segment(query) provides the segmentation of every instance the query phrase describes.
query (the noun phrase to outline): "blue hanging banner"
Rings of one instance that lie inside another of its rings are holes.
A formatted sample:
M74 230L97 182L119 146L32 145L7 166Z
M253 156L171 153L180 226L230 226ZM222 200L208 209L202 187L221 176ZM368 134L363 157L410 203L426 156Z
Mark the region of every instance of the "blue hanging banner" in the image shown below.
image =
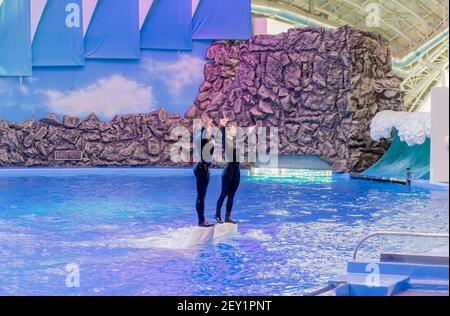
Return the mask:
M85 38L85 57L93 59L140 59L140 53L139 11L139 0L99 0Z
M31 38L30 13L30 0L4 0L0 2L0 76L32 76Z
M176 4L171 0L155 0L153 3L148 15L141 30L141 48L146 49L188 50L192 50L192 0L175 0Z
M84 55L84 46L82 14L82 0L48 0L37 29L33 42L32 50L33 56L33 66L81 66L85 64Z
M201 0L195 13L193 20L193 39L206 40L242 40L249 39L252 35L252 25L251 0Z

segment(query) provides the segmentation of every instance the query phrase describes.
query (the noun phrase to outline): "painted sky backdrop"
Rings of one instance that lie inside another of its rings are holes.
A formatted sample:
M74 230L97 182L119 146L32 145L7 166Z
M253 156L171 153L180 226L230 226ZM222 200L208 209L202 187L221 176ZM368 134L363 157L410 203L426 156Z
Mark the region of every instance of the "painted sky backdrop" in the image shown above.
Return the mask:
M0 117L15 121L22 121L27 119L32 115L41 118L51 113L84 116L94 112L104 119L109 119L117 114L144 113L163 107L170 112L184 112L193 102L198 93L198 88L203 80L204 55L211 42L196 41L193 46L193 50L189 52L165 51L142 51L140 60L133 61L123 60L87 60L85 67L49 67L35 68L33 76L20 78L16 77L0 78Z
M25 11L5 10L12 1L20 1L28 11L31 32L24 29L17 35L28 36L29 46L33 48L33 60L32 74L20 77L16 75L0 74L0 117L12 121L24 121L32 115L41 118L51 113L75 115L84 117L93 112L106 121L117 114L144 113L163 107L169 111L183 114L193 103L203 78L206 51L213 40L223 38L225 27L229 33L230 16L219 18L220 5L229 8L223 12L230 12L229 6L241 5L246 10L241 10L251 24L250 0L189 0L176 0L184 8L170 9L174 0L32 0L30 9L29 0L0 0L0 45L6 51L14 45L10 37L3 36L14 26L10 24L20 12L22 19ZM252 32L236 24L234 33L226 34L232 39L250 37ZM200 40L192 39L192 15L196 30L209 35ZM8 60L10 68L21 67L21 60ZM0 67L7 64L0 51ZM236 21L242 21L243 17L236 13ZM214 14L212 20L208 13ZM107 18L116 16L113 20ZM202 7L201 11L194 10Z

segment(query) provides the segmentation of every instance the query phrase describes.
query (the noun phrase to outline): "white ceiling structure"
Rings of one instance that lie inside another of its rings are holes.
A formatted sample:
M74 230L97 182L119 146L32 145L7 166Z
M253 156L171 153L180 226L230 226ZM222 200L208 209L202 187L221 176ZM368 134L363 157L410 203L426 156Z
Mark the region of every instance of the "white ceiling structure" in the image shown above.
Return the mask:
M406 93L405 100L408 111L418 111L422 109L430 93L432 87L442 82L448 72L448 34L449 4L448 0L252 0L252 11L255 16L263 16L289 23L294 26L317 25L332 28L346 25L350 25L362 30L382 34L391 44L394 70L402 82L401 87Z

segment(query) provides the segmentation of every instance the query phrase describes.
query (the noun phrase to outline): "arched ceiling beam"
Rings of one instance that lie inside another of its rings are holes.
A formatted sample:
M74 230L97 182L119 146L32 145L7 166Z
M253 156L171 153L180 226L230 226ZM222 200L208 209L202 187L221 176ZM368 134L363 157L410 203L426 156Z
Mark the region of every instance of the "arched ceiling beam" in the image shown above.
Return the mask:
M391 24L384 19L380 19L380 23L383 24L394 31L405 39L409 41L411 41L410 40L409 36L408 36L396 27ZM337 2L342 2L354 7L358 9L363 12L366 12L366 9L358 4L350 0L332 0L330 1Z
M417 19L420 21L421 21L422 25L426 25L428 23L424 19L415 12L408 7L404 5L404 4L399 1L395 0L388 0L393 3L397 6L400 7L408 13L412 15Z
M265 0L252 0L252 10L254 13L261 14L268 16L274 16L292 23L299 23L292 19L288 19L287 14L291 13L292 17L296 16L299 18L310 21L313 24L322 26L326 28L336 28L340 26L340 25L332 21L324 19L318 16L297 8L276 2L272 2Z

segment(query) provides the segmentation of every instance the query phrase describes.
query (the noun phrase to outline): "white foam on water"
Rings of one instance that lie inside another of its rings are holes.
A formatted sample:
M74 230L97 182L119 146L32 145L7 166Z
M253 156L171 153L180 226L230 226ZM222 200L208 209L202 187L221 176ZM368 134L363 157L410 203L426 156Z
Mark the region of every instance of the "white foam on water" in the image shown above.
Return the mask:
M284 210L275 210L268 212L269 215L278 216L288 216L291 214L288 211Z
M186 249L201 245L212 243L214 234L214 228L190 227L184 227L186 228L173 229L169 229L162 231L155 235L149 236L145 238L127 239L118 240L115 246L122 248L131 248L146 249L151 248L174 249Z
M210 228L196 227L188 227L176 229L170 229L157 235L150 236L142 239L133 239L123 240L119 245L134 248L139 248L143 249L150 248L175 249L188 249L198 246L221 242L226 241L238 233L238 226L233 224L220 224Z
M272 236L269 235L264 233L262 230L251 230L245 234L245 237L255 239L261 241L268 241L272 240Z
M116 225L106 224L101 224L99 225L80 225L76 228L81 231L100 231L98 230L107 231L112 231L119 230L120 228L120 227Z
M111 240L79 242L71 244L69 246L94 247L123 248L149 249L153 248L178 250L193 248L198 246L216 243L225 241L238 233L237 225L231 224L221 224L210 228L196 227L187 227L175 229L166 229L148 236L139 238L126 238Z

